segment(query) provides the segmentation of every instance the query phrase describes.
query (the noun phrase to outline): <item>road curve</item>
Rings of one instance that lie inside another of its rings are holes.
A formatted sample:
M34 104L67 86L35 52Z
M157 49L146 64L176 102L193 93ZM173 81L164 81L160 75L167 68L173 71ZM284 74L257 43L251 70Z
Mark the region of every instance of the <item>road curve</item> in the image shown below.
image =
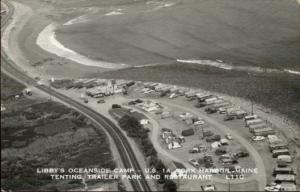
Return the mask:
M32 78L22 71L18 69L17 65L11 61L2 48L1 50L1 72L13 77L24 84L27 84L33 86L42 91L71 106L79 112L82 113L92 120L97 126L99 128L104 128L108 133L114 141L116 145L122 161L125 168L134 168L135 172L132 174L141 174L143 178L145 177L142 171L138 171L142 169L127 139L120 129L106 117L100 114L80 103L44 85L38 85L36 81ZM135 191L152 191L146 179L141 179L142 180L130 180L132 187ZM5 16L1 18L1 32L5 28L9 21L12 17L14 10L14 8L9 2L5 1L5 3L9 10Z

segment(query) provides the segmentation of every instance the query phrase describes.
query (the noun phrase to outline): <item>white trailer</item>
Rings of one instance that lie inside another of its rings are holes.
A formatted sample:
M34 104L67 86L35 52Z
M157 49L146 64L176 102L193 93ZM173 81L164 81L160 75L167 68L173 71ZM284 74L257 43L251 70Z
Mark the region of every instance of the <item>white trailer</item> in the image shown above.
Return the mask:
M245 121L257 119L259 117L256 115L248 115L246 116L245 116L244 120L245 118Z
M255 119L251 120L247 120L246 122L246 126L252 125L255 124L259 124L263 122L263 120L261 119Z
M216 103L214 102L217 101L217 97L213 97L211 98L205 99L205 104L208 105Z

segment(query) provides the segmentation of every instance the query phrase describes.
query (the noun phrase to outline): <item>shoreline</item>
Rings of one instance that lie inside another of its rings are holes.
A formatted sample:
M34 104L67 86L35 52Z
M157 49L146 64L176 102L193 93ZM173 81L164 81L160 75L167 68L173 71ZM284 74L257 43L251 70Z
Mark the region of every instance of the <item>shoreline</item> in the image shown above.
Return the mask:
M123 68L127 66L126 64L119 64L102 61L99 61L91 59L80 54L66 47L57 40L55 32L56 28L55 24L51 23L42 30L39 34L36 40L36 44L42 49L48 52L58 56L61 57L74 61L80 64L85 65L99 67L109 69L118 69Z

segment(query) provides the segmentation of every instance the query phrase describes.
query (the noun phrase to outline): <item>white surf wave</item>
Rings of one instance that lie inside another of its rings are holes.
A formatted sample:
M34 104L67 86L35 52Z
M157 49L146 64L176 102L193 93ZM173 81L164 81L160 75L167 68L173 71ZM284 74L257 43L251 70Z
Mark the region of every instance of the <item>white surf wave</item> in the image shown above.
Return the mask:
M125 14L119 11L112 11L110 12L105 14L105 16L113 16L121 15Z
M39 47L46 51L61 57L63 57L81 64L89 66L93 66L111 69L123 68L128 66L126 64L122 64L106 62L102 61L94 60L80 54L70 49L69 49L56 40L55 36L55 31L56 27L52 24L50 24L41 31L37 38L36 43Z
M195 60L197 59L189 60L185 60L177 59L177 62L183 63L187 63L196 64L205 65L212 66L220 68L227 70L232 70L233 68L234 67L228 64L223 63L215 61L207 60Z
M263 72L270 73L274 72L275 73L282 73L284 72L297 75L300 75L300 72L298 71L287 69L282 70L270 68L266 68L250 66L235 66L225 63L222 62L224 61L218 60L214 61L210 60L201 60L195 59L187 60L177 59L177 62L183 63L198 64L202 65L211 66L227 70L231 70L244 71L260 73Z
M65 26L71 25L79 23L87 22L88 21L87 16L88 15L83 15L81 16L80 16L69 21L63 24Z
M300 72L298 71L286 69L283 70L285 71L292 74L300 75Z

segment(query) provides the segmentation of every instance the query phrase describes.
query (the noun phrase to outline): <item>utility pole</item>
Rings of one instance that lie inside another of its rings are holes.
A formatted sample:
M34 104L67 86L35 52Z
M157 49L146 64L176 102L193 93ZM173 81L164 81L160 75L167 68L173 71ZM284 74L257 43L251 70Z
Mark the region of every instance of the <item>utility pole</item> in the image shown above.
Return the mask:
M254 109L252 108L254 108L253 104L254 106L252 99L251 102L251 114L254 115Z
M230 185L230 181L228 179L228 191L230 192L231 190L230 186L231 187Z

